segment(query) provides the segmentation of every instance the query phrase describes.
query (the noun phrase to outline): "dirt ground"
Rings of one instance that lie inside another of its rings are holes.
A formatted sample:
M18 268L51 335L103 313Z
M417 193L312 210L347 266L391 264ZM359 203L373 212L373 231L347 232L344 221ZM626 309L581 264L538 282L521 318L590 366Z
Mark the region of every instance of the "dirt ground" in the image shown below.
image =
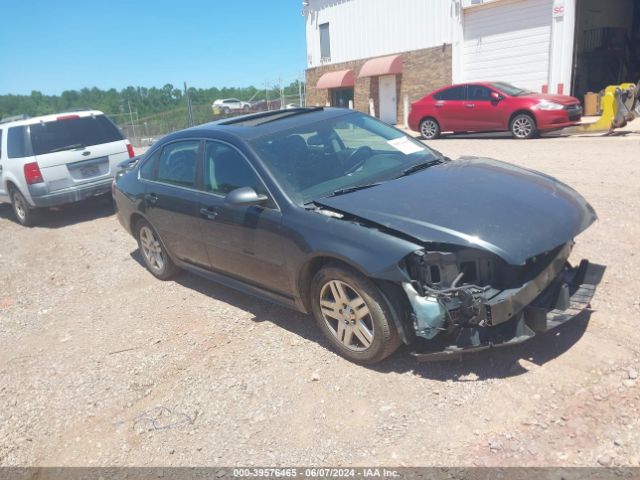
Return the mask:
M499 465L640 465L640 225L640 131L621 137L545 138L521 142L498 136L442 138L429 144L453 158L465 154L489 156L554 175L582 193L597 210L600 220L578 238L572 259L587 258L608 268L592 305L593 311L558 330L518 347L468 356L454 362L419 364L403 351L372 369L354 365L333 354L308 317L185 274L170 282L156 281L142 266L135 242L120 226L106 202L94 201L50 212L41 226L27 230L14 223L9 206L0 206L0 465L127 465L150 466L189 465L326 465L330 466Z

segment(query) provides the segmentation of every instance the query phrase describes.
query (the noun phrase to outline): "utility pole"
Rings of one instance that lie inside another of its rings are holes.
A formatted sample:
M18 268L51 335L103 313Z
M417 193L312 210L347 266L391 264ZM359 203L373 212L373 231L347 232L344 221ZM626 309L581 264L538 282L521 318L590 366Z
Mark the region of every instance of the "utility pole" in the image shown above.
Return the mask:
M298 81L299 99L299 106L301 107L303 106L302 91L302 83L299 79Z
M280 93L280 109L281 109L285 108L285 104L284 91L282 84L282 77L279 77L278 80L279 87Z
M269 90L269 84L266 80L264 83L265 89L265 94L267 106L267 111L271 110L270 109Z
M136 135L135 126L133 120L133 116L131 107L130 102L130 100L127 100L129 110L130 120L131 121L132 131L134 139L136 139Z
M185 80L184 85L184 89L187 105L188 119L188 126L191 127L194 125L193 118L192 107L186 82Z

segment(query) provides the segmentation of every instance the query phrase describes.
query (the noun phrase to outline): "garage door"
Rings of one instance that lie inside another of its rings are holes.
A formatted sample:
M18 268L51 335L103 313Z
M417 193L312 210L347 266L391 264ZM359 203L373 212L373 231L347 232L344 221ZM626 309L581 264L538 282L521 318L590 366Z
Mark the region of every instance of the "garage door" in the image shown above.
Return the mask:
M464 11L464 38L462 54L462 81L506 81L521 87L537 91L548 81L553 0L524 0L508 1L500 0L483 6L469 9Z

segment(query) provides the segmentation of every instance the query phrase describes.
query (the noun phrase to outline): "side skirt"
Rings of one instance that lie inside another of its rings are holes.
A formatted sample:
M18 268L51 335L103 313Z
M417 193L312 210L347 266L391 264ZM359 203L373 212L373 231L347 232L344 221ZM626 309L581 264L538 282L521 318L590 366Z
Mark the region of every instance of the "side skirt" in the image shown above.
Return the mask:
M305 313L300 308L294 297L285 295L248 284L244 282L220 273L215 272L198 267L194 265L182 262L177 262L180 267L188 271L213 282L218 283L236 290L282 306L291 309Z

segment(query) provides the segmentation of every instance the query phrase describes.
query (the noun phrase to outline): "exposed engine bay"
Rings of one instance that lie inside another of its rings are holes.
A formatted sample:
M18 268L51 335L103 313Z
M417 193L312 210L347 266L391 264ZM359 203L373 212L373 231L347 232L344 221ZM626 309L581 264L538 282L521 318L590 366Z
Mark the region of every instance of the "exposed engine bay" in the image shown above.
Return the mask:
M526 340L536 334L554 327L548 321L549 312L566 312L573 306L587 307L591 295L585 296L585 289L593 292L605 268L583 261L577 269L567 263L574 243L569 242L550 251L528 259L524 265L513 266L490 252L472 249L433 252L424 250L415 251L405 259L405 267L411 281L401 284L412 307L411 319L416 336L426 340L440 339L441 353L449 354L463 350L474 350ZM586 281L594 288L584 287Z

